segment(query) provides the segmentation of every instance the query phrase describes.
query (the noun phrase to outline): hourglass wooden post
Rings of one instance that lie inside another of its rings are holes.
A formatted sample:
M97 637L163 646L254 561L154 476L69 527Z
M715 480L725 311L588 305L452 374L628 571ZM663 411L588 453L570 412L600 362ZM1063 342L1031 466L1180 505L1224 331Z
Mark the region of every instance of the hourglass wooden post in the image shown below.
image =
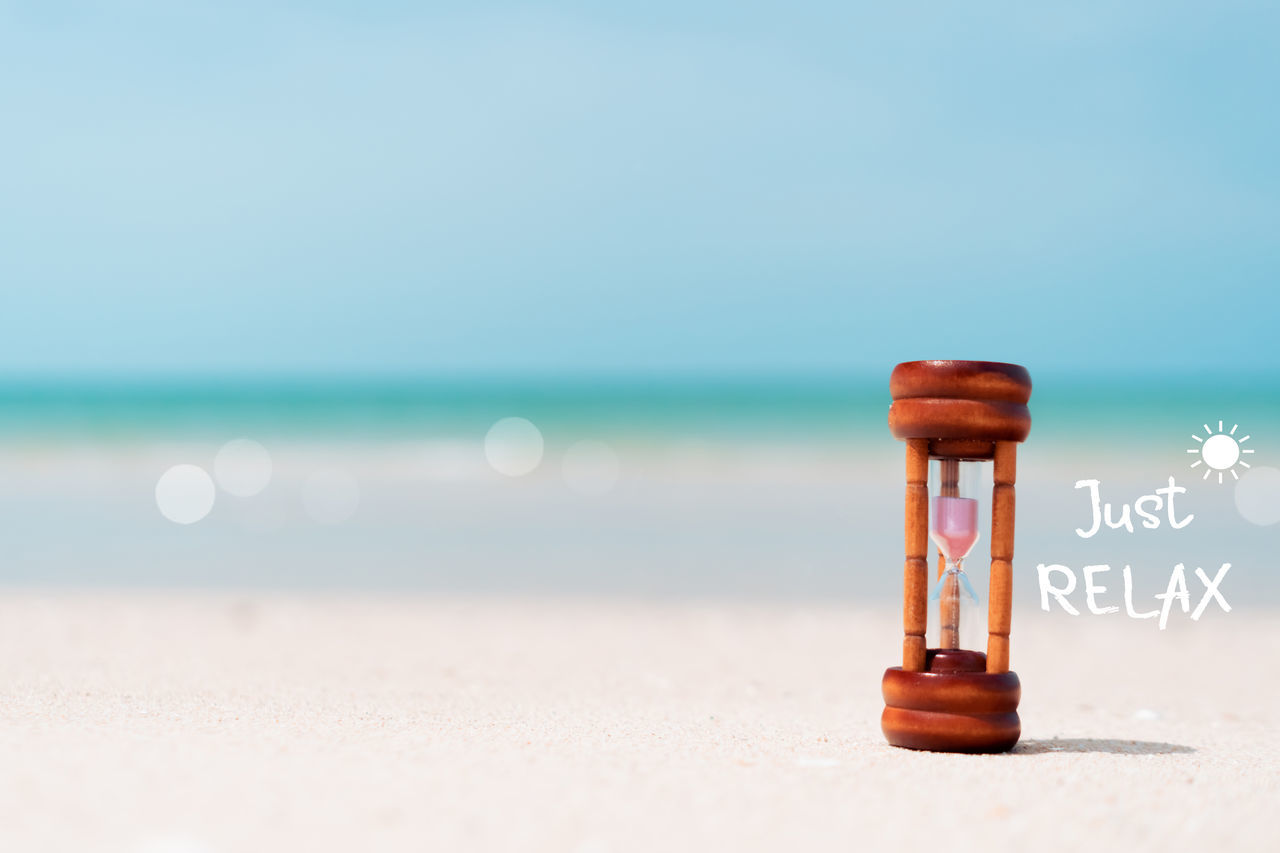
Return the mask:
M903 666L886 669L882 685L885 703L881 726L890 744L909 748L961 752L1000 752L1014 747L1020 735L1020 681L1008 668L1015 511L1016 447L1029 434L1031 379L1024 367L1005 363L961 361L924 361L899 364L892 373L889 425L894 436L906 443L906 469ZM985 651L961 648L961 629L968 627L959 604L973 593L962 563L978 537L976 496L962 495L960 471L972 474L970 463L992 459L994 484L991 499L990 578ZM938 543L940 558L935 596L938 603L939 648L929 648L926 641L931 583L928 556L930 538ZM930 525L930 459L938 460L935 505L938 515Z

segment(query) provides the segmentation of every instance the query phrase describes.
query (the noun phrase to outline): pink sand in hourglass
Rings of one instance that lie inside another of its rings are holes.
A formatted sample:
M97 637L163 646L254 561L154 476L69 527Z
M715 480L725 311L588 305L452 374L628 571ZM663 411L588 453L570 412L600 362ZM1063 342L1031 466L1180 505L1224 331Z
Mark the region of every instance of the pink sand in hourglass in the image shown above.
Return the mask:
M948 497L935 496L931 500L929 523L931 538L949 561L956 561L965 557L978 538L977 515L977 500L972 498Z

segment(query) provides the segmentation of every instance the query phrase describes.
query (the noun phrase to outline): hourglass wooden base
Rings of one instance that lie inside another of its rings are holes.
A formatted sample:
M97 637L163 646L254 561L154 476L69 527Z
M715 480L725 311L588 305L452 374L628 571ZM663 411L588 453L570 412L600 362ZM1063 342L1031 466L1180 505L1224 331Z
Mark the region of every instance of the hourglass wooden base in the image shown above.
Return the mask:
M894 666L886 670L882 682L882 691L886 705L881 718L882 730L890 744L905 748L945 752L994 753L1007 751L1017 743L1021 731L1017 708L1020 698L1020 682L1015 672L986 673L986 655L977 651L929 649L927 653L926 671L910 672Z

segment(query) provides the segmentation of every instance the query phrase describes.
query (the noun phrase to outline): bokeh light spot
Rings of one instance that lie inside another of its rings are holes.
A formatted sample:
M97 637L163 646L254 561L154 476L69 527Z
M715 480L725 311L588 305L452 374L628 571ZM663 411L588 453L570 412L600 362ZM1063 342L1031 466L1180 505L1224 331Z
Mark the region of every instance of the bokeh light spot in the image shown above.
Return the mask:
M250 439L236 439L223 445L216 455L214 463L214 475L220 487L231 494L240 497L251 497L261 492L270 482L273 469L270 455L263 445Z
M335 469L325 469L314 472L304 481L302 489L302 501L307 514L316 521L325 524L338 524L351 518L358 508L360 501L360 489L355 479L347 472Z
M620 472L620 463L617 453L607 444L601 441L585 440L576 443L569 447L564 456L562 464L562 474L566 484L572 491L589 496L600 496L608 493L616 486Z
M213 480L203 468L190 464L180 464L171 467L160 476L155 488L155 496L158 508L165 518L179 524L190 524L205 518L214 506L216 491Z
M1280 522L1280 469L1265 466L1252 468L1241 477L1235 488L1234 498L1237 509L1243 518L1256 525L1267 526Z
M511 477L518 477L530 473L538 467L543 457L544 445L542 434L532 422L520 417L506 417L494 423L485 437L485 455L490 465L498 472Z

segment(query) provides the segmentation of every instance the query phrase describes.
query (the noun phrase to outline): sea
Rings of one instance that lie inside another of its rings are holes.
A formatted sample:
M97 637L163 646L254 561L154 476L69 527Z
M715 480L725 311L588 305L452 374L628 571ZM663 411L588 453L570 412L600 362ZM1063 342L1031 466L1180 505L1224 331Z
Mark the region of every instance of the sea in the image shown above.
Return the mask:
M354 590L415 594L890 601L902 595L904 449L887 431L888 372L883 376L417 378L35 379L0 383L0 505L4 543L0 583L12 588ZM1280 604L1280 524L1263 522L1280 514L1280 377L1073 375L1036 377L1030 437L1019 449L1015 593L1018 607L1041 607L1040 566L1062 566L1078 579L1071 600L1084 610L1084 567L1093 566L1098 601L1123 607L1122 567L1129 566L1138 607L1164 591L1181 563L1197 602L1195 567L1212 577L1229 562L1220 590L1237 607ZM1200 453L1207 438L1227 434L1240 453L1231 468L1210 470ZM1133 530L1104 524L1091 536L1090 480L1118 525L1127 505ZM966 562L981 591L985 589L985 535ZM1152 494L1144 506L1159 524L1132 511L1134 502ZM1173 514L1157 489L1176 488Z

